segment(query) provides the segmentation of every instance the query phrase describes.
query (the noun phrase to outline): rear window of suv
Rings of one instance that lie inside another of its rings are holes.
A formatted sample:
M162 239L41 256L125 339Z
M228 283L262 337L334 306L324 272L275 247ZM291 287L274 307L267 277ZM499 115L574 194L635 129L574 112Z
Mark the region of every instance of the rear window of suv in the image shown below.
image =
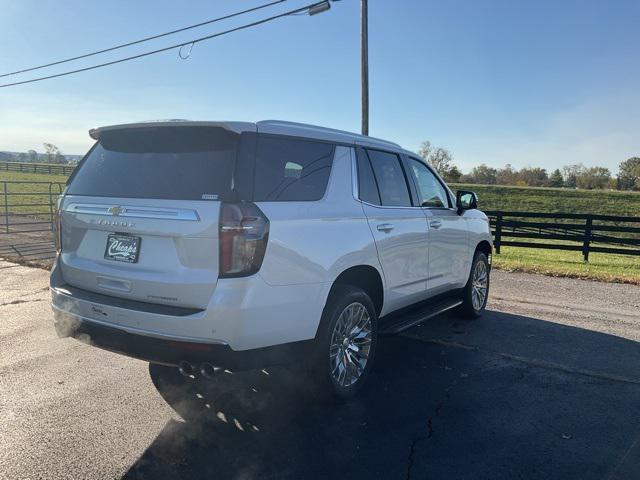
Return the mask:
M231 192L234 166L240 135L217 127L148 127L101 131L100 139L84 160L71 179L67 194L109 197L123 197L184 200L222 199Z
M260 135L258 139L255 164L253 201L309 201L320 200L325 194L333 160L334 145L322 142L286 138L274 136Z

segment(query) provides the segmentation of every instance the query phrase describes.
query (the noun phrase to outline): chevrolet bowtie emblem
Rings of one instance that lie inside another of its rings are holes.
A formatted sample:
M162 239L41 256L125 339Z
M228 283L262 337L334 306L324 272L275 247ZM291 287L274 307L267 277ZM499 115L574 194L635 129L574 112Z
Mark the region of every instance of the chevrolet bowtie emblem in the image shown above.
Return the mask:
M126 212L126 208L125 208L118 206L113 206L108 209L108 212L114 216L118 216Z

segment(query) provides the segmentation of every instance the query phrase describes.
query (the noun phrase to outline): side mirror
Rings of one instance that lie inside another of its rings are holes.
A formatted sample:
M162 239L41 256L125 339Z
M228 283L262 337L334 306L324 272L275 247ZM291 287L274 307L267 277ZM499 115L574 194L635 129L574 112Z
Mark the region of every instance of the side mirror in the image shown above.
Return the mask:
M476 209L478 205L478 198L475 192L462 190L458 190L456 196L456 203L457 211L460 216L464 210Z

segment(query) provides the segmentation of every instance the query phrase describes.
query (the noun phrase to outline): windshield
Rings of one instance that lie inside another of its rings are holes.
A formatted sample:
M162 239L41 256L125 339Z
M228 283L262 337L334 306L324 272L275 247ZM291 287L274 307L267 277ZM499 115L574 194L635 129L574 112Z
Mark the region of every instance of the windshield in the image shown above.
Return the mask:
M219 128L205 127L145 127L102 132L100 139L82 163L76 174L71 178L67 193L74 195L175 199L185 200L216 199L224 196L230 192L232 183L232 174L240 135Z

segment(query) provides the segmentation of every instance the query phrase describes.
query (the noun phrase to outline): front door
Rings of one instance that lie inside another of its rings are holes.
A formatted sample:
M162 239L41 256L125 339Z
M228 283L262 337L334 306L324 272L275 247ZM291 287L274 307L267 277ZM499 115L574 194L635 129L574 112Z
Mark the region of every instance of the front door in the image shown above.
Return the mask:
M470 253L467 224L465 218L457 213L451 197L438 177L429 169L425 163L417 159L408 157L409 170L416 184L418 197L429 226L429 251L428 268L429 272L427 286L430 295L461 287L466 283Z
M385 303L392 310L403 307L424 299L426 295L428 266L427 223L422 209L412 205L406 176L398 155L377 150L359 150L358 154L359 182L361 194L366 190L369 197L362 205L375 241L387 288Z

